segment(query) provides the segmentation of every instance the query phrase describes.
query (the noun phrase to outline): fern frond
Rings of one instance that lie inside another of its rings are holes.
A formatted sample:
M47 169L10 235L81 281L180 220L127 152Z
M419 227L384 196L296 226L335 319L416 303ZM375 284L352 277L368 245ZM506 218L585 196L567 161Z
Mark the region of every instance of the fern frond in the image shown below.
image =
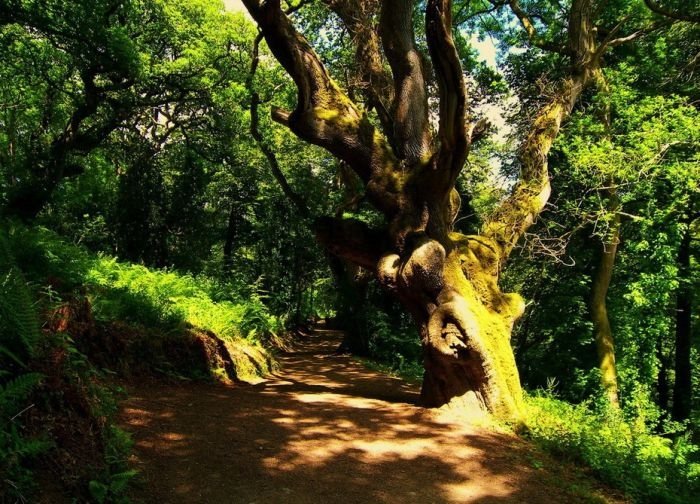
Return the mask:
M5 350L1 353L15 362L23 362L32 355L35 347L40 337L40 328L37 316L28 287L16 265L8 247L6 238L0 233L0 347Z
M49 441L41 439L33 439L29 440L25 439L21 439L21 441L15 449L14 454L20 458L30 458L41 454L48 450L52 445Z
M34 388L41 380L43 376L38 373L25 373L9 381L4 385L0 385L0 410L3 414L3 419L10 414L16 413L20 407L20 403L28 398Z

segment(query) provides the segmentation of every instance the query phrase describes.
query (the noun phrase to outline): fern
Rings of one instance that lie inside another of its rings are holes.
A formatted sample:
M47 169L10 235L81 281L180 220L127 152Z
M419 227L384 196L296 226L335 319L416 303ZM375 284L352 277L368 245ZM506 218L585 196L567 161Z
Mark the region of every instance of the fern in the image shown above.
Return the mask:
M26 365L20 358L7 348L1 345L0 346L0 356L4 356L8 358L18 365L23 368L27 367ZM3 373L0 377L5 375Z
M40 328L27 284L18 270L10 253L5 236L0 235L0 353L16 363L22 363L32 356L34 348L40 337Z
M23 407L22 403L31 393L34 387L40 382L42 375L38 373L24 373L7 382L4 386L0 384L0 413L3 419L11 417L19 411Z
M24 488L32 485L31 472L23 465L25 460L36 456L48 450L49 443L43 440L25 438L22 434L22 413L30 407L29 399L34 389L41 379L42 374L26 372L28 361L33 355L40 336L40 328L37 316L28 287L9 250L6 237L0 233L0 365L2 369L0 376L0 480L9 484L4 491L0 487L0 501L15 500L20 497Z
M29 439L31 440L21 439L20 443L16 446L15 455L20 458L34 458L46 452L52 445L52 443L44 439Z
M22 413L32 405L26 405L34 388L39 382L42 376L37 373L24 373L0 385L0 479L9 484L4 490L0 487L0 501L16 501L26 489L33 486L33 480L31 472L24 464L26 460L36 457L50 448L51 444L44 439L27 439L22 434Z

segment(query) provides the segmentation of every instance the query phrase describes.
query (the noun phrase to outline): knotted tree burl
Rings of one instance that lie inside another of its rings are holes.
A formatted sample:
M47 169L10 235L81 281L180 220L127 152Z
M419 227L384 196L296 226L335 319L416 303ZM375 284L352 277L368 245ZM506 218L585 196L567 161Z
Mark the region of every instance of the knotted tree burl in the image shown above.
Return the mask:
M571 69L536 115L518 153L522 174L512 193L483 225L479 235L465 235L453 231L453 224L460 208L460 196L454 188L472 143L482 135L488 125L471 117L463 69L453 40L452 1L428 0L424 14L429 55L422 54L417 46L412 21L417 2L405 0L325 0L326 5L341 18L354 42L362 99L355 102L330 77L321 60L284 11L279 0L243 0L276 59L282 64L298 88L298 100L294 111L272 110L273 119L289 127L299 138L322 147L350 166L364 183L367 200L385 216L385 227L372 229L358 220L323 217L315 222L317 240L332 253L374 272L380 283L401 301L418 325L424 351L425 372L420 401L431 408L453 403L479 408L513 420L520 416L522 393L510 340L513 323L522 315L525 304L520 295L499 290L499 274L513 247L544 207L550 194L547 156L557 133L583 89L599 69L601 46L596 43L590 20L590 1L574 0L570 15L567 52L572 60ZM428 79L435 79L439 100L437 132L429 123ZM516 2L499 2L500 7L508 4L534 41L538 34Z

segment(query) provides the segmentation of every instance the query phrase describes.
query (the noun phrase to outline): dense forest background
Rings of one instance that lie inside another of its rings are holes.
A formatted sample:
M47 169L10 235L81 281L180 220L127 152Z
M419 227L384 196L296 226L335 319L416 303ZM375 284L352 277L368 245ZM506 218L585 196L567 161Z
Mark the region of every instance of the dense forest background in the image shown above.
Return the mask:
M405 376L421 377L421 341L406 312L365 272L330 255L316 244L311 224L317 215L351 216L371 224L382 219L366 202L361 182L345 165L271 121L271 107L294 108L296 88L259 38L251 18L214 0L0 0L0 477L2 502L13 502L42 487L41 473L60 466L61 485L96 502L119 501L133 473L125 463L129 440L111 421L121 392L113 377L155 374L168 379L242 379L269 371L288 331L325 318L348 333L344 348ZM605 58L605 85L586 91L555 143L549 158L553 195L544 213L522 240L502 276L506 288L524 295L528 308L514 330L512 345L532 413L522 432L559 455L590 465L597 475L641 501L687 502L699 488L700 382L697 329L700 276L700 110L700 7L687 2L614 1L604 3L600 16L608 30L620 36L636 26L645 33L610 49ZM510 190L519 170L514 148L565 62L527 38L505 3L480 1L455 2L456 45L477 100L476 110L492 123L488 133L474 146L457 186L472 197L459 214L485 219ZM286 6L342 86L352 90L355 73L352 39L324 2L290 2ZM568 2L521 1L539 25L554 27L538 42L557 41L556 23ZM496 65L483 61L483 40L493 43ZM92 433L76 455L73 441L79 432Z

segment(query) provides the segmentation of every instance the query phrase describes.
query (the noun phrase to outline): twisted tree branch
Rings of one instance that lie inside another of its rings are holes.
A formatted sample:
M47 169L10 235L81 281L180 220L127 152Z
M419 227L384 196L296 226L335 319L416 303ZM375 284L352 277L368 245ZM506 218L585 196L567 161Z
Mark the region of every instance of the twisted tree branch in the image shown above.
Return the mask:
M360 86L368 110L375 109L384 131L390 134L393 130L393 121L389 111L393 98L393 86L391 76L384 68L378 31L374 21L380 9L380 0L322 0L330 9L339 16L348 31L355 48L355 60L358 66Z
M548 168L548 154L564 120L570 115L575 103L585 87L592 82L600 71L600 55L596 46L595 33L592 17L591 0L573 0L569 18L568 37L568 45L572 60L570 75L562 80L554 97L539 110L521 147L518 157L521 167L521 176L512 193L499 207L484 224L482 234L496 243L499 248L499 264L504 262L520 238L533 223L548 201L551 191ZM517 0L510 6L518 8Z
M412 20L414 2L410 0L385 0L382 4L380 19L380 32L384 50L392 71L394 82L394 98L391 109L393 120L393 132L386 132L392 136L398 157L406 161L409 166L426 163L431 155L428 121L427 95L422 58L416 46Z
M310 211L304 199L292 189L280 168L277 158L273 150L264 138L259 128L259 120L258 107L260 103L260 98L253 84L256 71L259 64L259 45L262 40L262 34L259 33L254 41L250 69L247 80L247 87L251 93L250 112L251 117L250 128L251 135L254 139L263 153L267 160L273 175L285 196L289 199L303 218L310 218Z
M429 0L426 9L426 31L428 45L438 85L440 102L439 131L440 146L438 155L440 159L439 166L449 169L451 174L450 183L462 168L466 159L469 143L466 121L466 90L464 77L459 57L452 36L452 0Z
M366 183L374 172L384 169L393 157L391 148L383 137L379 134L363 112L347 97L330 77L324 66L305 38L297 31L281 9L279 0L242 0L246 7L260 27L271 51L295 82L298 91L296 108L288 117L288 126L300 138L324 148L340 159L347 162Z
M683 21L696 23L700 23L700 15L695 14L691 13L682 13L676 12L658 5L655 1L651 0L644 0L645 5L653 12L662 16L679 21Z
M547 51L559 53L564 53L564 47L554 44L543 39L537 30L531 18L522 7L517 0L509 0L508 5L520 22L527 34L529 42L534 46ZM489 1L495 6L500 3L493 0Z

